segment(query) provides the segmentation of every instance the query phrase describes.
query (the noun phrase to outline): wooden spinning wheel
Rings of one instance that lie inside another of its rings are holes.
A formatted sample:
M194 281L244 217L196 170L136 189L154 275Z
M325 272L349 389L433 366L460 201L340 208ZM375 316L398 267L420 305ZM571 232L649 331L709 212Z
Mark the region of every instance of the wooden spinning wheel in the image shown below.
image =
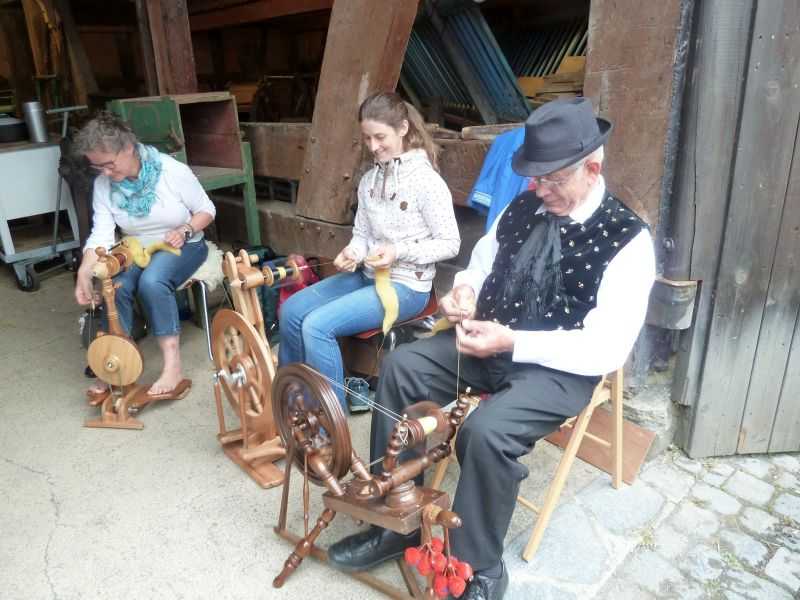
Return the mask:
M224 308L216 314L212 324L212 353L217 371L215 375L215 392L220 428L218 438L227 456L242 467L263 487L271 487L282 482L284 474L272 463L286 455L275 429L271 408L271 390L275 369L270 350L256 329L241 314ZM240 428L232 431L226 429L221 398L223 392L240 419Z
M236 255L228 251L223 257L222 268L228 283L235 310L220 310L212 323L212 353L216 371L214 375L214 389L219 422L218 438L226 455L239 465L264 488L281 484L284 475L273 463L285 456L285 450L275 428L271 398L272 383L275 375L275 366L265 330L258 292L260 286L276 287L296 282L300 277L300 268L293 261L276 261L273 265L260 268L254 266L259 258L242 250ZM239 429L227 430L221 398L223 392L239 417L240 425Z
M97 262L92 269L92 276L101 282L102 294L108 317L108 331L98 332L96 339L91 342L87 351L87 362L98 378L109 386L107 390L88 393L90 405L100 406L100 417L85 422L86 427L133 429L143 429L143 423L134 417L140 410L151 403L163 400L178 400L184 398L191 390L191 380L183 379L172 391L160 394L148 394L150 386L136 383L143 372L144 363L142 355L134 340L127 336L120 324L115 302L115 285L112 278L135 263L130 243L120 243L107 251L103 247L96 248Z
M413 479L451 453L450 443L466 412L466 397L460 397L451 413L445 413L435 403L423 402L410 406L405 416L398 416L382 465L382 474L372 474L353 450L347 422L337 399L327 380L313 369L303 364L291 364L278 369L273 385L273 409L275 421L288 452L282 501L276 533L296 546L273 583L274 587L280 588L308 555L326 561L326 554L315 545L316 539L339 512L361 521L406 534L435 522L444 527L458 527L461 523L457 516L449 511L449 497L442 491L416 486ZM350 573L356 578L393 598L402 599L432 597L432 576L428 582L428 592L421 591L415 578L403 561L397 561L408 591L400 591L367 572ZM303 511L306 535L300 538L286 528L292 463L303 473ZM322 497L325 508L312 529L308 531L309 481L328 488ZM422 448L421 456L400 463L399 458L404 449ZM424 446L428 436L435 432L444 435L444 440L425 451Z
M237 411L241 410L252 419L270 415L264 413L264 398L268 395L274 373L274 367L269 351L253 327L237 312L227 309L221 309L217 314L212 324L212 353L215 365L221 378L222 387L231 404ZM236 372L243 375L242 386L244 390L244 404L239 408L239 394L232 387ZM271 419L269 424L272 429Z

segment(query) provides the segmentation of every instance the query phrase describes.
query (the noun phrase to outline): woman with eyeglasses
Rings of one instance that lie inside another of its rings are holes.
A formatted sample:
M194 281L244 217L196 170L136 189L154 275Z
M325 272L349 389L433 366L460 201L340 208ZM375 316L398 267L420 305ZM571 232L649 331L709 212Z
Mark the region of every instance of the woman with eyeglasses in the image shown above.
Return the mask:
M162 241L181 251L179 256L166 251L155 253L146 269L133 265L116 277L116 304L121 326L130 333L133 320L134 299L137 295L145 311L150 330L156 337L163 359L162 372L147 393L154 395L169 394L183 378L179 348L180 321L175 296L175 289L192 276L206 258L208 250L202 232L214 219L217 210L189 167L152 147L140 143L128 125L112 112L101 112L80 130L74 140L75 152L84 156L92 169L99 173L94 182L92 231L84 246L84 253L77 275L75 298L80 305L88 305L93 301L92 268L97 261L96 248L113 246L117 228L123 236L137 237L144 247ZM98 381L90 390L90 396L105 393L105 385Z

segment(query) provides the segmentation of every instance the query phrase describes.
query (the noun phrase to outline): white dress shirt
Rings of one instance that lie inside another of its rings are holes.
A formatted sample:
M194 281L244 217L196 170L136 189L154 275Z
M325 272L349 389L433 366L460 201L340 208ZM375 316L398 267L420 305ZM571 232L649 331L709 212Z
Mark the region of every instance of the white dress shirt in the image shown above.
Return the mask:
M645 319L650 290L655 278L655 257L651 234L645 228L617 253L605 269L597 294L597 305L584 317L582 329L546 331L526 330L514 330L513 362L536 363L546 367L581 375L601 375L612 372L623 365L634 344ZM488 232L476 243L467 269L456 274L453 286L468 285L473 289L477 297L484 281L491 271L498 248L496 232L501 213ZM605 194L605 183L602 175L586 200L568 215L576 222L583 223L597 210Z

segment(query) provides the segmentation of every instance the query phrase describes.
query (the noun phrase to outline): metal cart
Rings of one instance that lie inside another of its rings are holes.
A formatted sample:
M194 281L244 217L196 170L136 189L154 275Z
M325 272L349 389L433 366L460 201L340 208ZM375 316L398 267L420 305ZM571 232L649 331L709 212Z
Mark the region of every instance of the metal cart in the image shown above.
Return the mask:
M62 256L68 265L74 264L80 258L78 224L74 206L68 187L59 175L60 146L56 143L19 143L0 146L0 247L0 260L13 267L19 287L26 291L33 291L39 288L39 275L35 269L36 263ZM37 237L28 236L22 229L9 224L12 220L46 214L53 214L55 232L58 225L60 216L56 212L66 211L72 235L71 240L59 240L57 235L44 231ZM58 201L54 198L58 192Z

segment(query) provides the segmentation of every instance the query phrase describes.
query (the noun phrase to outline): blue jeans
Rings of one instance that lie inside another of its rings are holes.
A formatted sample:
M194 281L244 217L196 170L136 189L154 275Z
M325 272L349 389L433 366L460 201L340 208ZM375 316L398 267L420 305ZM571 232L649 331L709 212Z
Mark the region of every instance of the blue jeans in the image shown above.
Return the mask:
M382 326L384 310L374 286L374 281L358 271L353 273L341 273L323 280L290 296L280 308L280 331L279 364L284 365L294 362L304 362L328 378L342 406L346 409L342 356L336 338L351 335ZM420 313L427 303L430 292L418 292L404 285L392 282L399 299L399 321L410 319Z
M177 335L180 330L180 322L175 295L176 288L188 280L206 259L208 250L205 240L183 244L180 257L165 251L155 253L146 269L133 265L125 271L114 277L114 284L122 284L115 292L115 302L121 326L126 333L130 334L133 320L134 300L138 296L145 311L150 329L155 336L164 336Z

